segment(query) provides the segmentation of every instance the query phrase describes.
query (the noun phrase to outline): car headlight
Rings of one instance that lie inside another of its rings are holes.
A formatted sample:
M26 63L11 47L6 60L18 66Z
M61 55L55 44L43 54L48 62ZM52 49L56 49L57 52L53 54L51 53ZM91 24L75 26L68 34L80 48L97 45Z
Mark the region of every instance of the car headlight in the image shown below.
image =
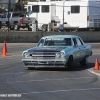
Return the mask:
M65 56L63 52L61 52L60 55L62 57L64 57Z
M60 57L60 53L56 53L55 57L56 55L56 58L58 58Z
M30 56L28 52L24 52L23 55L24 58L26 58Z
M58 54L57 52L55 56L57 57L55 58L64 57L64 53L62 52L59 52Z

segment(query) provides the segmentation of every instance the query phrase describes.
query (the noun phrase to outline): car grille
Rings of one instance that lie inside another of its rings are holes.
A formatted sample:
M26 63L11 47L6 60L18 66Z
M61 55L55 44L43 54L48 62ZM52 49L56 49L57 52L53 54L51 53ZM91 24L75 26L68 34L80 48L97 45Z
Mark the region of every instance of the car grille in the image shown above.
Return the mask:
M32 56L33 59L49 59L47 58L51 59L55 58L55 52L33 52L35 53L31 53L30 56Z

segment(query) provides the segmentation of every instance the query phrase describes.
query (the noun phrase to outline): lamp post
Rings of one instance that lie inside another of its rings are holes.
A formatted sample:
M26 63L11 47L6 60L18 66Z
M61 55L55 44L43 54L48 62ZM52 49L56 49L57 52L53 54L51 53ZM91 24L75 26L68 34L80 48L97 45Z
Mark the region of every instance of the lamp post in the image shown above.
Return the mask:
M64 29L64 6L65 0L63 0L63 31Z
M11 0L8 0L8 33L9 31L9 27L10 27L9 23L9 19L10 15L9 17L10 13L9 15L11 4Z

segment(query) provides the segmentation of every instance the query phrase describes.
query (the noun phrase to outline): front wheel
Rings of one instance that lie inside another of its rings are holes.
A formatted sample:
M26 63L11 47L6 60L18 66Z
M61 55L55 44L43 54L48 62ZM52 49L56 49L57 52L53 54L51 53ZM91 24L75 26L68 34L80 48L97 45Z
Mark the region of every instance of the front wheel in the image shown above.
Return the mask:
M81 62L80 60L80 65L83 66L87 65L88 63L88 58L86 56Z
M28 67L28 71L29 70L35 69L32 67Z
M73 56L70 56L67 63L65 65L66 68L69 69L71 68L73 61Z

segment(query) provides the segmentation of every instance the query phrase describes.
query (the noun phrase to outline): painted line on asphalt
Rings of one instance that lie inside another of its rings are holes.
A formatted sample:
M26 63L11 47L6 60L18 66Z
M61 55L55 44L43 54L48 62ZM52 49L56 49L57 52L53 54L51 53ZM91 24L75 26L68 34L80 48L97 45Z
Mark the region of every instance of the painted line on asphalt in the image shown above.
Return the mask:
M100 76L100 73L99 75L100 71L99 73L96 72L91 69L87 69L88 71L98 76Z
M100 54L100 53L94 53L91 55L96 55Z
M100 90L100 88L84 88L80 89L72 89L64 90L60 90L48 91L36 92L23 93L20 94L36 94L49 93L54 93L63 92L67 92L80 91L85 91L96 90Z
M0 75L12 74L22 74L26 72L19 72L17 73L4 73Z
M80 77L78 78L66 78L54 79L50 79L38 80L31 80L23 81L19 81L7 82L0 82L3 83L16 83L29 82L37 82L50 81L56 81L67 80L71 79L75 80L84 79L88 79L93 77Z
M16 56L23 56L21 55L12 55L10 56L0 57L1 58L13 57Z

